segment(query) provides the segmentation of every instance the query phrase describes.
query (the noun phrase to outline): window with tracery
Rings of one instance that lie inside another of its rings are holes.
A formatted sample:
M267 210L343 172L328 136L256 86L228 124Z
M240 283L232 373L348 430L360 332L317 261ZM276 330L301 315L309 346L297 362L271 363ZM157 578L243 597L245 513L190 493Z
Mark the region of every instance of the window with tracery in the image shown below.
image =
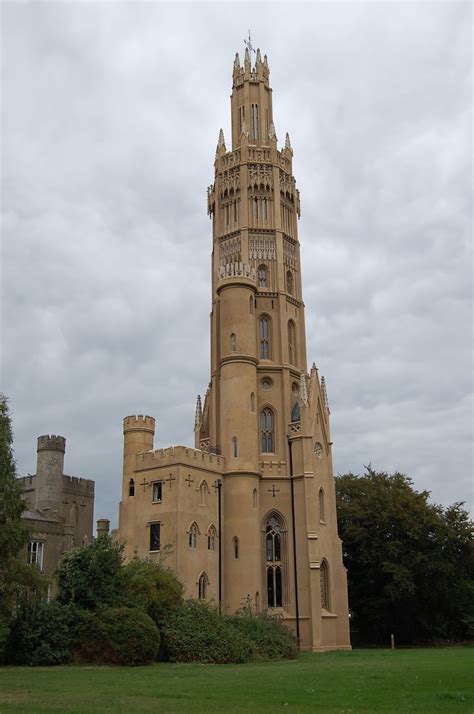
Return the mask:
M320 567L320 576L321 598L321 605L324 610L330 611L330 600L329 577L329 570L327 562L325 559L322 559Z
M267 606L271 608L282 607L284 600L284 565L286 558L284 558L283 551L286 546L283 542L282 523L280 519L273 513L267 520L265 526L265 548L266 570Z
M270 359L270 321L268 317L261 317L259 321L259 339L260 351L259 349L261 359Z
M196 548L197 546L197 538L199 531L197 524L193 522L190 527L188 533L188 544L190 548Z
M258 286L261 287L266 287L267 285L267 267L264 265L260 265L258 268Z
M268 453L274 453L274 419L272 410L267 407L261 411L260 416L261 452Z

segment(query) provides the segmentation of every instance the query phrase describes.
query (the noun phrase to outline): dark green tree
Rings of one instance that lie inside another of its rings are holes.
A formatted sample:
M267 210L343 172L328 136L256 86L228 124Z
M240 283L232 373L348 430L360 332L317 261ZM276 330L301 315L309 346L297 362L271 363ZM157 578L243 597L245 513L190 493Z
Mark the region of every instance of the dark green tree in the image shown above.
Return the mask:
M183 585L179 582L174 573L162 564L144 560L134 559L122 566L120 573L120 587L122 604L127 607L139 607L145 611L159 627L164 623L167 617L175 608L181 604L184 590Z
M58 587L58 602L65 604L72 604L81 608L93 610L100 606L114 606L120 601L121 587L120 574L123 558L121 546L113 542L108 535L100 535L90 544L66 553L60 562L56 572Z
M459 640L472 635L474 576L473 526L461 502L446 508L429 503L429 491L416 492L410 478L397 472L392 475L374 470L369 466L361 477L350 473L336 478L339 535L343 541L344 561L348 571L349 601L354 632L362 643L388 643L392 632L399 643L407 643L438 640Z

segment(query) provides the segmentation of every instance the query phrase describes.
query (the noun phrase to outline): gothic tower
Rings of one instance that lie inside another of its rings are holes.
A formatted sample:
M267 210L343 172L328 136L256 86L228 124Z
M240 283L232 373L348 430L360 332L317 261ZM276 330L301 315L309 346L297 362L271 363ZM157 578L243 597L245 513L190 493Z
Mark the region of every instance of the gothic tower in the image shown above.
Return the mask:
M274 123L268 61L257 51L254 67L247 48L242 68L238 53L234 60L231 103L232 149L228 150L221 129L216 152L214 184L208 189L208 208L213 224L211 340L211 382L196 427L196 447L225 456L224 487L224 589L226 606L235 611L248 598L258 606L280 608L299 632L301 640L314 646L349 645L346 578L337 531L328 406L324 385L315 367L307 374L305 326L297 220L300 216L300 198L292 171L293 150L287 133L283 150L278 149Z
M231 102L232 147L228 149L221 129L216 151L214 184L208 189L208 209L213 225L211 341L211 375L204 402L198 396L195 419L195 449L178 446L153 451L154 418L134 415L124 419L124 467L119 532L127 556L159 557L163 544L171 546L167 562L185 584L187 596L218 600L227 613L246 605L279 614L297 632L302 649L350 648L346 577L337 527L328 404L324 381L314 366L307 372L305 324L297 221L300 215L300 200L292 170L293 150L287 133L283 149L278 148L274 123L268 61L257 51L254 66L246 49L243 67L235 56Z

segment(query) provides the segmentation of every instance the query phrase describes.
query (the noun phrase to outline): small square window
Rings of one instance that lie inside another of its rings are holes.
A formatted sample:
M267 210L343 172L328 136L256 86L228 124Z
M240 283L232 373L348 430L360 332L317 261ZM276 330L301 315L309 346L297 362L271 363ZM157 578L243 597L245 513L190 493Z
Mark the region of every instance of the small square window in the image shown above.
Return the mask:
M162 499L162 481L157 481L152 483L152 498L153 502L160 502Z
M150 551L160 551L160 523L151 523L150 526Z

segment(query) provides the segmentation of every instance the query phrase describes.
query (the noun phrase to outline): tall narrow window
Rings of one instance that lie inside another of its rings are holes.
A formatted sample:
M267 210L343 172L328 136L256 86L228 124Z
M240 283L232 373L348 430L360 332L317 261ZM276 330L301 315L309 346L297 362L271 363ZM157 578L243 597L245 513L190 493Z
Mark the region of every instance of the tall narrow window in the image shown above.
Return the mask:
M283 574L284 565L281 521L275 515L271 515L267 520L265 526L265 546L266 568L267 600L268 607L274 608L283 606L284 579Z
M239 557L239 539L236 537L234 537L232 542L233 554L234 559L238 559Z
M157 481L152 483L152 501L155 502L161 502L162 498L162 481Z
M233 436L232 439L232 454L235 459L238 455L238 440L236 436Z
M258 104L251 104L251 138L258 142L259 130L259 119Z
M265 198L263 200L263 217L265 221L268 220L268 200L269 199Z
M265 453L273 453L274 449L274 424L273 413L270 408L266 408L261 411L260 416L261 447L261 451Z
M43 564L43 542L32 541L34 542L29 542L27 552L27 561L29 565L35 565L40 570L42 570Z
M256 196L253 201L253 213L255 222L257 222L259 217L259 200Z
M289 363L294 365L296 362L296 331L295 324L291 319L288 323L288 343Z
M319 493L319 515L320 521L324 523L326 519L325 518L325 500L324 491L321 487Z
M250 314L252 314L254 313L255 301L254 297L252 296L250 296L249 301L249 308Z
M207 597L207 593L208 583L209 583L207 575L203 572L200 576L198 582L198 595L199 599L206 599Z
M330 601L329 578L329 570L327 562L325 559L322 559L320 567L320 576L321 598L321 605L324 610L330 611Z
M294 295L294 290L293 275L291 271L287 271L286 276L286 283L287 291L290 295Z
M233 332L230 336L230 350L233 352L235 352L237 348L236 340L236 336Z
M129 481L129 496L134 496L135 494L135 485L134 480L132 477Z
M253 392L251 392L250 397L250 412L254 413L255 411L255 393Z
M253 489L252 500L252 504L253 508L256 508L257 506L257 489Z
M190 527L188 533L188 543L189 547L195 549L197 546L198 527L196 523L197 522L193 522Z
M270 359L270 321L268 317L261 317L259 321L259 327L260 359Z
M150 542L149 551L160 551L160 523L151 523L149 527L150 529Z
M215 544L217 535L215 526L211 525L208 530L207 535L207 544L208 550L213 551L215 550Z
M243 130L245 115L245 108L246 107L243 106L239 107L239 134L241 134Z
M200 504L204 506L208 504L208 498L210 491L206 481L204 480L200 483L199 487L200 497Z
M260 265L258 268L258 286L261 287L266 287L267 285L267 269L265 265Z

